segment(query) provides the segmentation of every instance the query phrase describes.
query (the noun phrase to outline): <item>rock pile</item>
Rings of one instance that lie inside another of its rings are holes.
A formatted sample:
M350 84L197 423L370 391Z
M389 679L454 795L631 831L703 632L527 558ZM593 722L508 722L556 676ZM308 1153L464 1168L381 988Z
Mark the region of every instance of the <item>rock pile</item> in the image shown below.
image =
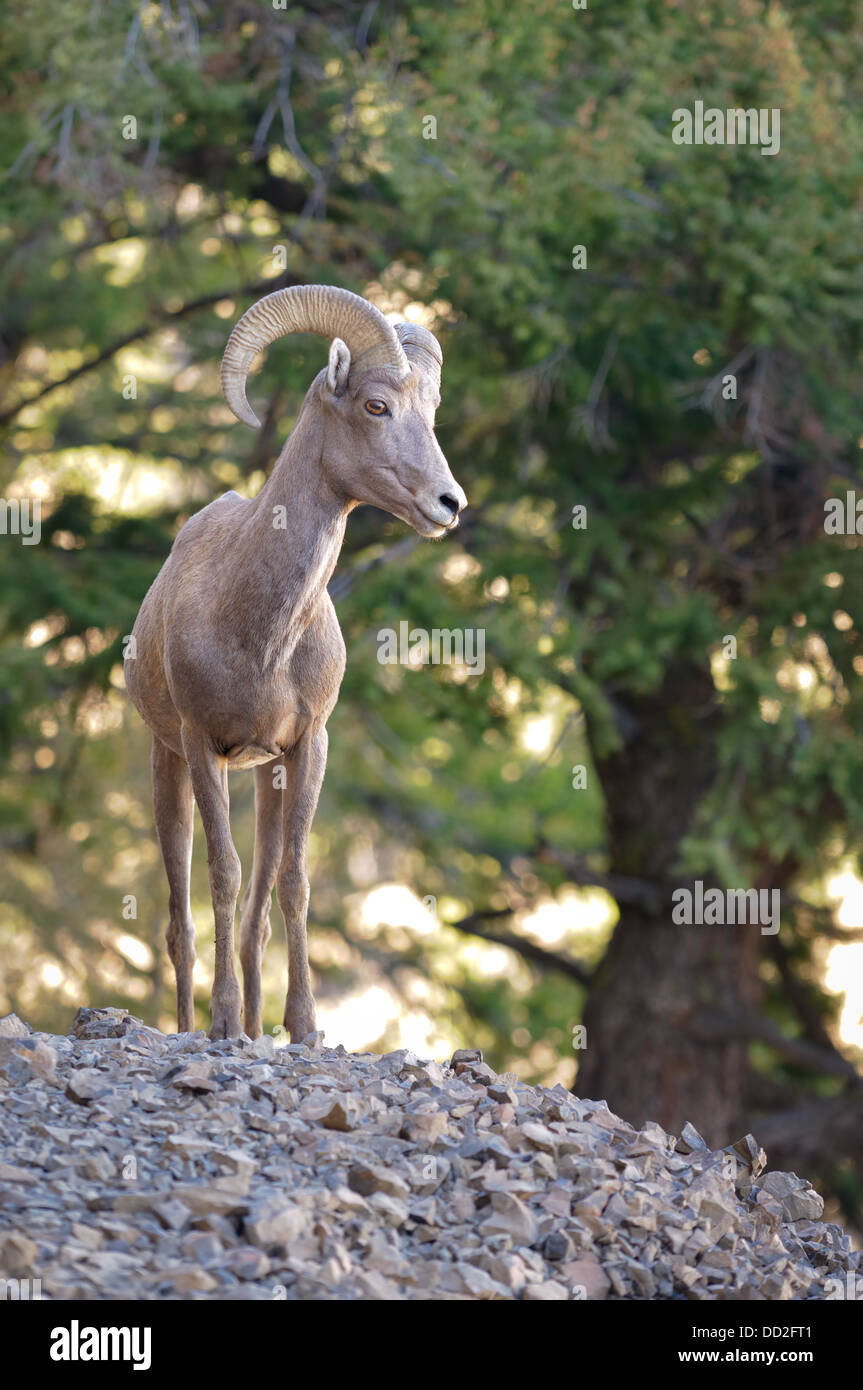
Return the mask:
M578 1099L562 1087L531 1087L492 1071L477 1052L457 1052L449 1065L419 1060L407 1050L380 1056L325 1048L318 1033L299 1045L274 1046L273 1037L210 1042L204 1033L165 1035L121 1011L81 1009L67 1038L34 1032L12 1014L0 1022L0 1278L38 1281L46 1298L339 1299L823 1299L850 1271L863 1280L863 1261L838 1226L820 1221L824 1203L808 1183L792 1174L765 1171L766 1157L752 1136L713 1152L690 1125L677 1140L650 1122L637 1131L598 1102Z

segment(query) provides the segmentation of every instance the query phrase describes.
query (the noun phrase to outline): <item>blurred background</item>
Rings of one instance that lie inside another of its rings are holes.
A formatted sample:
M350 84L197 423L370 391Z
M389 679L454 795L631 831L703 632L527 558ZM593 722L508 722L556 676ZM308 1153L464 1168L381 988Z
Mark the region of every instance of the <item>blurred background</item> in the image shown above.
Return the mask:
M862 485L863 12L852 3L652 0L574 10L562 0L309 4L66 1L42 24L23 0L9 0L3 21L0 372L3 499L42 501L41 544L0 535L0 1010L62 1033L80 1004L120 1006L170 1031L175 1025L172 971L163 945L168 900L150 811L149 736L123 694L122 640L182 521L228 487L250 497L261 487L327 350L321 339L291 338L272 347L248 390L265 428L255 436L234 421L218 392L219 358L232 324L258 296L290 283L338 283L438 333L445 356L438 438L472 505L455 536L433 547L370 507L354 513L331 589L347 641L348 671L330 728L330 765L311 841L310 943L320 1022L331 1044L445 1057L455 1045L481 1046L494 1068L598 1098L633 1122L693 1123L716 1145L754 1131L774 1166L804 1171L852 1224L863 1202L863 888L859 862L863 805L863 575L857 534L826 534L823 503ZM695 879L724 887L781 889L781 929L672 925L671 891ZM780 109L781 149L673 144L672 111L695 104ZM399 625L485 630L486 667L379 665L377 631ZM213 934L201 825L195 828L198 1023L206 1027ZM267 1029L282 1018L286 963L277 908L265 969ZM251 864L252 776L231 776L234 835L247 872Z

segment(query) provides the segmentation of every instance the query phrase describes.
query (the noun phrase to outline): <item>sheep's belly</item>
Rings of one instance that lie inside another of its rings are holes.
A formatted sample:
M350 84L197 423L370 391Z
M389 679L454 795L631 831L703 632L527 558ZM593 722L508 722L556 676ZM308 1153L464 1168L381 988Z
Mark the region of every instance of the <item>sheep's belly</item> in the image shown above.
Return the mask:
M250 744L230 750L225 754L229 770L238 770L269 762L280 755L281 750L266 749L256 744Z

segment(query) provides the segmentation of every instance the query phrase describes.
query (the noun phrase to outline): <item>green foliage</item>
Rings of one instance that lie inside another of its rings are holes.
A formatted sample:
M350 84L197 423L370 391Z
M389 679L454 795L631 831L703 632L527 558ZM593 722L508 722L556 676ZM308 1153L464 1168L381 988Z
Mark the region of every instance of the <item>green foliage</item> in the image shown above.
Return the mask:
M272 8L227 2L184 21L155 4L138 11L67 0L45 35L19 0L6 18L6 174L0 240L7 490L46 497L42 545L0 544L0 737L11 760L0 782L0 814L11 866L10 915L0 946L66 962L68 994L100 1003L89 984L125 891L139 895L139 928L155 963L94 976L156 1018L170 1015L170 984L156 960L166 906L146 813L146 744L117 687L121 642L179 522L226 486L254 494L324 357L321 343L298 339L270 350L249 392L269 410L263 444L233 425L219 397L217 363L229 326L255 295L293 280L339 282L399 311L415 300L432 307L446 354L439 440L473 504L457 537L439 550L407 543L400 523L365 511L352 518L335 592L350 656L341 702L331 724L331 764L314 834L313 955L325 998L338 998L373 968L407 1009L426 996L441 1038L481 1042L496 1064L569 1079L583 989L508 952L484 976L473 937L361 929L352 904L376 882L399 881L436 898L444 921L509 907L524 916L573 882L561 859L578 853L598 875L607 850L602 790L590 759L621 747L620 705L659 690L683 660L716 672L718 773L681 848L681 870L740 885L787 861L796 894L822 903L826 877L857 857L863 804L859 540L823 534L823 501L859 481L863 131L859 90L863 19L852 4L596 5L575 13L563 2L381 5L370 24L360 4ZM485 628L486 673L464 679L445 666L412 671L377 664L375 633L404 619L421 628ZM781 108L781 152L672 144L671 112L694 103ZM593 961L611 924L595 934L574 908L552 950ZM10 979L6 990L31 1016L54 1017L52 989ZM767 971L767 1006L789 1030L801 1026ZM250 793L236 779L238 838L248 863ZM270 1022L279 1018L280 965L268 975ZM800 969L812 958L804 921L794 926ZM572 790L572 765L589 765L588 790ZM717 661L727 635L738 640L737 660ZM126 115L137 118L138 140L121 138ZM571 526L576 505L588 507L587 530ZM722 399L722 376L736 376L736 398ZM199 865L196 906L210 919ZM686 776L688 734L680 731L680 776ZM587 269L572 269L576 245L587 247ZM425 116L437 119L437 140L422 138ZM816 972L806 986L827 1012Z

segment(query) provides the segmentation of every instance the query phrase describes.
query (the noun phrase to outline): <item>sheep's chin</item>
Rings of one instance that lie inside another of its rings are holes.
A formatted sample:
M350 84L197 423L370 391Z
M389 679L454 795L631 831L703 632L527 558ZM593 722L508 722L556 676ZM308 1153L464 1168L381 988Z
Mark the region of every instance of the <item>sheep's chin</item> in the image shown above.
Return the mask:
M423 539L434 540L439 539L447 533L451 528L435 520L426 514L418 505L414 503L409 512L401 513L401 518Z
M442 538L447 533L450 528L442 525L430 523L426 521L421 525L413 524L413 528L422 538L430 540L436 540Z

